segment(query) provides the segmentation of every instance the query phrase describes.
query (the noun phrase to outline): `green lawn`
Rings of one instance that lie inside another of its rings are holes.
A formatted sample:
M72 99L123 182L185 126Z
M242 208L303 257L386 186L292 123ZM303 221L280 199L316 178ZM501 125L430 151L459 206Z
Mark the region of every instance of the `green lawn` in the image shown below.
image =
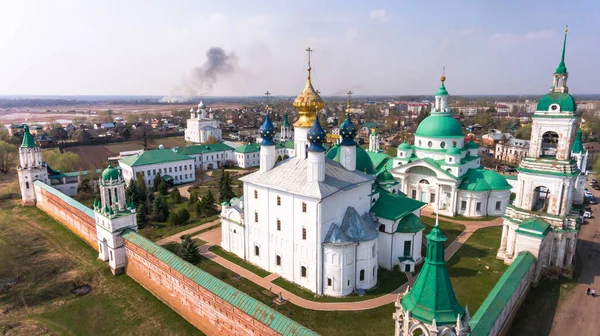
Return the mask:
M259 267L240 258L236 255L227 251L223 250L220 246L213 246L208 250L219 256L235 264L240 266L253 273L263 278L271 274L271 273Z
M3 202L0 208L0 240L6 243L0 243L0 279L8 277L18 280L16 284L0 297L0 308L4 313L0 319L0 334L29 335L47 334L66 335L198 335L199 331L167 306L126 275L113 276L107 264L97 259L97 252L74 234L35 207L22 207L16 202ZM69 292L74 288L84 284L93 287L88 295L77 297Z
M447 263L449 274L458 300L462 306L468 305L469 312L473 315L485 299L491 290L508 267L502 260L496 259L497 250L500 245L502 226L488 227L477 230L472 235Z
M442 218L458 220L465 221L491 221L496 219L500 216L495 216L475 217L468 217L460 215L456 215L453 217L446 216L440 214L439 217Z
M376 288L365 292L367 293L361 297L354 293L345 297L315 296L314 293L280 277L274 280L273 283L281 287L298 296L308 300L320 302L351 302L362 301L372 299L391 292L397 289L407 281L406 275L404 273L397 270L388 270L380 268L378 270L378 283Z
M439 220L439 225L444 234L447 238L447 241L445 243L445 247L447 247L464 231L466 227L461 224L457 224L441 220ZM422 223L426 225L423 234L423 240L426 241L426 236L431 230L435 224L435 219L430 217L422 216L421 219Z
M139 233L150 240L155 241L195 227L212 221L218 219L217 215L209 217L202 219L195 219L191 221L184 225L178 226L171 226L166 223L157 222L153 222L150 227L139 229ZM198 231L193 234L199 233Z

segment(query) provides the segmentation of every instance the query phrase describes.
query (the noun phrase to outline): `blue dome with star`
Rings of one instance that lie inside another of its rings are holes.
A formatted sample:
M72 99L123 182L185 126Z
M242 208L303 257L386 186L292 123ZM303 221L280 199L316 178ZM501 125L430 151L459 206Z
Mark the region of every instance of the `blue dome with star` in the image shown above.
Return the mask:
M325 152L326 150L323 145L326 139L326 133L320 124L318 116L317 116L313 125L308 131L307 138L310 144L306 151L319 152Z
M347 113L344 121L340 127L339 131L339 135L340 135L342 139L341 144L343 146L354 146L355 144L354 138L355 138L357 134L357 130L350 119L350 115Z
M264 122L259 131L261 135L262 140L260 144L266 146L271 146L275 145L273 138L275 135L275 129L270 119L269 114L267 114Z

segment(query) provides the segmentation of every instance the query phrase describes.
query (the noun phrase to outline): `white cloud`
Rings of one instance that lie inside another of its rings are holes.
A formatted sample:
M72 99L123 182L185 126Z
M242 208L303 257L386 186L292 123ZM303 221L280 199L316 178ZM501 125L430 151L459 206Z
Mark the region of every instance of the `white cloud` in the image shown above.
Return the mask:
M370 12L370 17L372 20L387 21L388 19L387 13L385 9L378 9Z
M351 42L355 41L358 36L358 30L356 29L346 29L345 33L345 37L346 41Z
M550 29L548 30L544 30L534 31L519 35L515 34L505 33L497 33L490 36L489 39L492 43L503 44L503 45L510 44L514 44L529 41L541 39L550 38L554 36L556 30Z

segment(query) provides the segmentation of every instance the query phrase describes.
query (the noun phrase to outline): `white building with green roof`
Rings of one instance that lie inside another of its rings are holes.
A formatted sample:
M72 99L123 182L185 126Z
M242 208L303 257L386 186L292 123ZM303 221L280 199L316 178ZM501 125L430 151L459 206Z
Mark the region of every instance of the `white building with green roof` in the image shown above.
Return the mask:
M228 166L236 164L234 153L234 148L224 143L215 143L213 144L206 144L176 148L175 150L179 153L193 158L195 167L207 170L219 169L224 166Z
M565 30L562 58L553 76L553 83L548 93L539 100L537 109L532 118L532 131L528 156L522 160L518 168L518 175L516 197L514 203L508 207L505 216L501 244L497 256L510 265L523 250L532 253L538 260L534 276L536 280L547 270L554 269L569 275L573 269L573 261L581 222L578 213L572 209L576 199L575 195L585 186L585 176L581 170L584 152L579 143L581 140L576 131L577 125L576 103L567 86L568 73L564 61L567 35Z
M160 174L164 180L171 181L174 185L192 182L196 180L196 171L194 158L179 152L177 148L170 149L161 148L153 150L149 150L125 157L119 160L119 165L121 168L123 177L128 184L131 180L135 180L138 174L142 175L148 187L153 187L155 175Z

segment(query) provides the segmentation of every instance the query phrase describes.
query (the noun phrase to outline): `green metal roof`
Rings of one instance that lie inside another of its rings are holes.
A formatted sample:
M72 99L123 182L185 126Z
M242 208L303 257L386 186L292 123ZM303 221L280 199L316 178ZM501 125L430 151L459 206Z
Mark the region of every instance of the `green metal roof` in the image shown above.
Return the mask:
M469 323L471 330L470 336L485 336L489 335L493 327L508 304L513 294L517 289L523 278L535 262L535 257L529 252L525 251L520 253L492 289L478 310L473 316Z
M566 43L567 39L567 30L565 30L564 40L563 45L561 60L555 72L555 74L567 74L567 70L565 62Z
M458 188L462 190L477 191L502 190L510 190L512 187L503 176L496 172L479 168L477 169L470 169L468 170Z
M415 233L419 232L425 228L425 225L421 221L419 217L412 213L409 213L400 220L395 232L400 233Z
M153 150L148 150L138 154L125 157L119 160L119 162L132 167L137 166L180 161L189 160L193 160L193 158L183 154L177 153L171 149L155 149Z
M384 168L384 170L380 173L377 175L377 179L376 180L378 184L396 184L398 183L391 173L386 169L388 168Z
M404 142L397 147L398 150L411 150L412 148L412 146L405 141L406 142Z
M243 154L250 153L260 152L260 147L259 145L255 143L251 143L251 144L242 145L234 150L235 153L245 153Z
M286 113L284 113L283 120L283 127L289 127L287 128L291 127L289 122L288 119L288 114Z
M460 149L456 148L456 147L453 143L452 147L447 150L446 151L446 155L461 155L462 153Z
M571 95L567 93L557 92L551 92L541 97L538 103L537 107L537 111L541 111L545 112L550 110L550 105L555 104L559 104L561 111L571 112L575 112L577 108L575 99Z
M479 144L478 144L475 142L471 140L465 144L464 148L471 149L479 148Z
M289 140L291 141L287 141L284 143L284 147L289 149L293 149L295 148L295 144L293 140Z
M380 152L376 152L366 151L367 154L371 160L371 161L373 165L376 169L379 169L381 164L385 162L386 160L390 158L387 154Z
M448 93L445 87L444 82L443 80L440 87L436 93L435 96L448 96Z
M370 156L363 148L356 144L356 170L363 172L367 174L376 174L376 171ZM340 158L341 152L339 144L335 144L325 153L326 157L339 163L340 163Z
M430 324L435 320L437 325L448 325L455 324L458 315L464 316L465 312L464 308L458 303L449 277L444 256L444 244L446 238L437 224L427 236L427 255L423 266L416 279L412 288L401 300L402 307L406 310L410 312L412 317L422 322Z
M33 148L37 147L33 137L29 131L29 127L26 125L24 125L23 130L24 128L23 139L21 147L26 148Z
M113 168L111 164L109 163L106 169L104 169L101 175L102 179L103 180L107 181L108 180L118 180L119 178L119 172L117 169Z
M233 150L235 149L223 143L217 143L215 144L188 146L176 149L178 154L179 153L186 155L201 154L216 152Z
M544 237L550 229L550 226L551 225L539 218L534 217L530 217L522 221L519 227L516 231L520 233L540 238Z
M33 181L33 184L39 187L56 196L69 205L78 210L82 212L93 219L95 218L94 212L93 210L78 202L72 198L66 195L54 188L44 183L39 180Z
M455 180L458 178L452 174L441 168L440 163L445 161L441 160L440 161L440 162L437 161L432 158L422 158L421 160L427 163L435 169L443 173L449 177Z
M571 148L571 151L574 153L584 153L585 151L582 142L582 133L581 129L578 129L577 131L575 140Z
M415 136L436 138L450 138L463 137L463 131L459 121L454 118L451 113L440 112L432 112L432 114L423 120L419 125L415 134Z
M375 129L377 127L377 123L375 122L367 122L365 123L361 126L362 128L367 127L369 129Z
M174 270L186 277L248 315L272 329L276 332L283 335L317 335L315 332L301 325L255 299L220 280L208 273L189 263L132 230L127 230L122 233L122 237L126 240L142 249L163 262Z
M371 213L378 217L394 221L399 219L426 205L426 203L403 196L388 192L389 191L382 190L377 200L370 210Z

